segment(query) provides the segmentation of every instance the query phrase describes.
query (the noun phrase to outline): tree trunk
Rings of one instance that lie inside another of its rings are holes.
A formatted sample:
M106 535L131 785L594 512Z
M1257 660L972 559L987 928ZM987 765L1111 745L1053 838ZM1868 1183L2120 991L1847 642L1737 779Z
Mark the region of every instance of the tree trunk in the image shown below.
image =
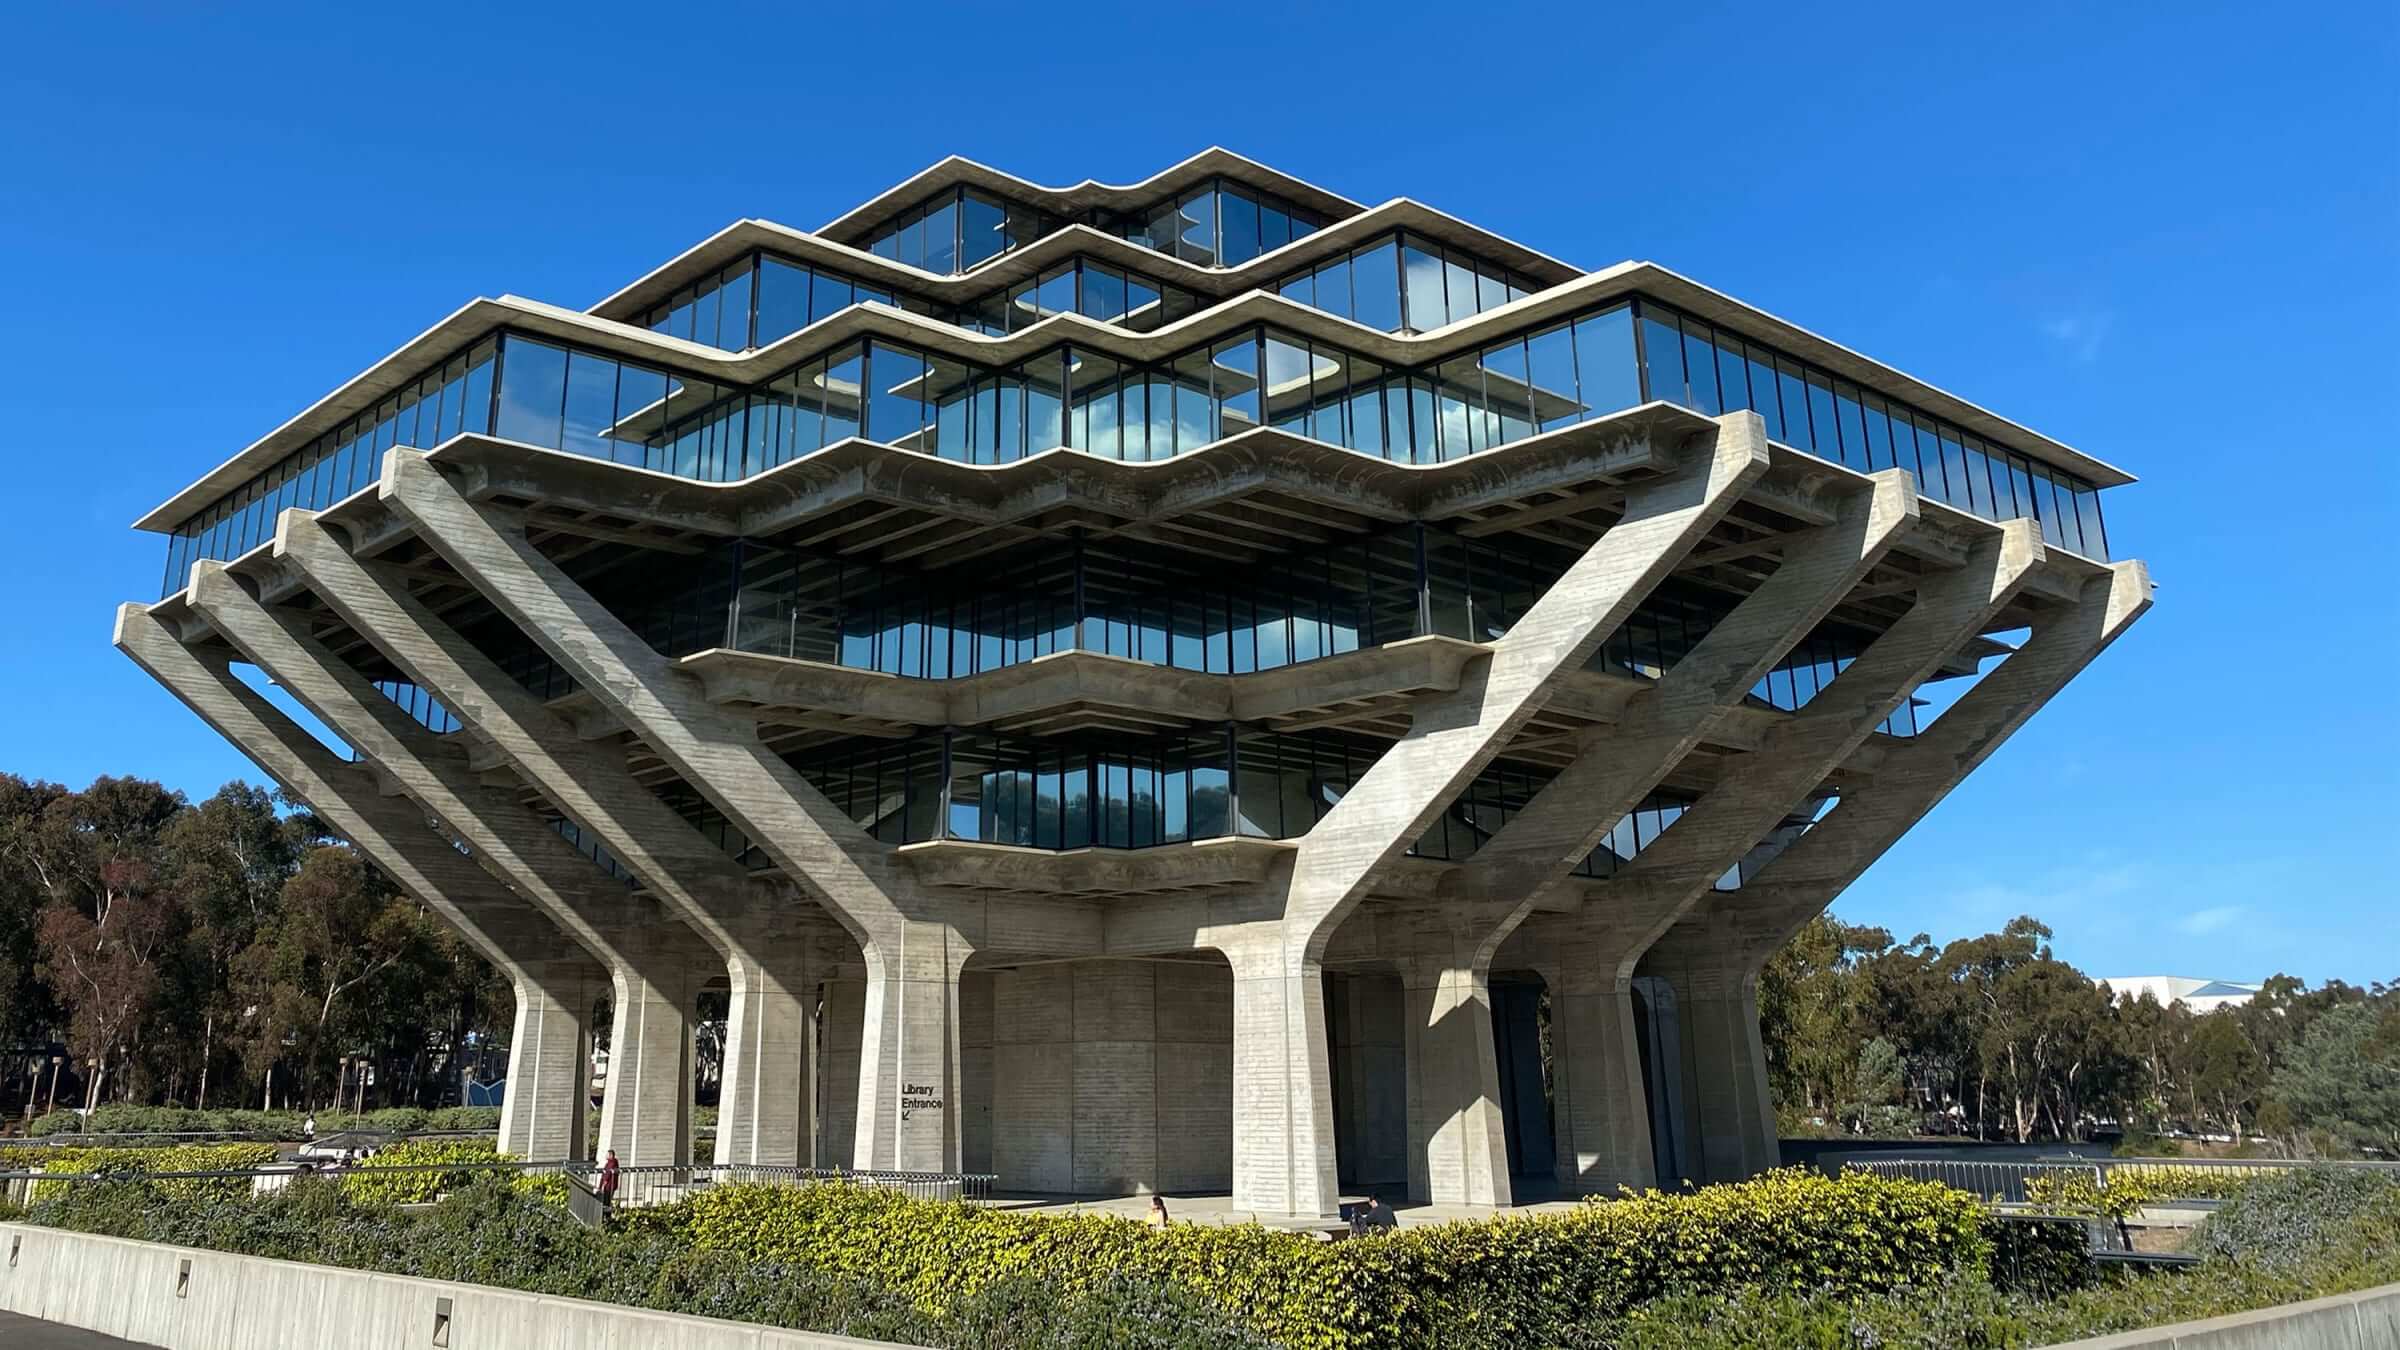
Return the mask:
M213 1010L204 1021L204 1032L197 1091L197 1109L204 1111L207 1109L209 1067L213 1043Z

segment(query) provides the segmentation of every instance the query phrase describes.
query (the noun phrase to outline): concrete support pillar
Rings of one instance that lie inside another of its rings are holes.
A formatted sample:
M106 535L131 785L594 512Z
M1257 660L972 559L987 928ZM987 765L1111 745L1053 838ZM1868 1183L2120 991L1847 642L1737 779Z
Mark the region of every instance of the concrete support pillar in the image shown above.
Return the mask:
M727 963L731 981L726 1048L716 1138L715 1162L767 1166L815 1165L816 987L803 962L792 962L800 978L790 981L750 958L737 957Z
M1686 1164L1707 1182L1736 1181L1780 1165L1781 1157L1757 1011L1755 973L1720 965L1668 968L1658 972L1674 991L1681 1051L1679 1064L1657 1066L1658 1072L1682 1076Z
M1326 1216L1339 1212L1331 1094L1331 1076L1322 966L1317 961L1270 943L1222 949L1233 969L1233 1200L1236 1209L1271 1215Z
M1404 963L1408 1040L1409 1199L1421 1203L1497 1205L1512 1204L1504 1114L1499 1095L1499 1071L1486 963L1435 958Z
M1556 1178L1562 1190L1571 1194L1614 1194L1622 1187L1644 1189L1673 1179L1657 1177L1650 1105L1643 1078L1640 1037L1629 983L1594 961L1544 968L1550 994L1553 1093L1555 1098Z
M613 1149L624 1166L681 1166L690 1164L693 1054L692 1015L699 981L670 974L649 975L621 965L613 971L614 1000L609 1063L600 1124L599 1156Z
M569 969L518 975L513 981L516 1005L499 1136L501 1150L535 1161L586 1158L590 1152L585 1123L588 1094L591 1013L601 989L589 976L589 963L567 963Z
M962 1165L963 1133L958 1091L961 1085L961 971L972 950L946 924L905 924L885 940L869 942L863 952L867 974L855 1137L856 1166L866 1170L955 1171Z

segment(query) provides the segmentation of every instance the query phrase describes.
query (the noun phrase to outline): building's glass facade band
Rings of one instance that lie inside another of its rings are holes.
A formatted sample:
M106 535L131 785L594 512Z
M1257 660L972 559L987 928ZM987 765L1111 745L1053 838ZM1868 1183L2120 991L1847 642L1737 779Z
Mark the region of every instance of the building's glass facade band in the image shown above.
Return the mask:
M997 372L881 339L854 342L810 360L754 392L516 334L483 341L394 398L236 489L171 536L162 593L178 590L192 560L235 557L267 539L281 508L329 506L368 485L393 444L429 448L457 434L484 434L709 481L739 480L852 436L967 463L998 464L1061 447L1131 461L1165 459L1264 426L1404 463L1444 462L1656 398L1713 413L1744 406L1761 412L1772 440L1860 469L1907 468L1924 494L1989 519L2037 518L2048 543L2105 561L2109 555L2097 491L2086 483L1757 344L1745 343L1646 299L1619 303L1428 367L1402 373L1326 344L1262 326L1146 367L1066 345Z

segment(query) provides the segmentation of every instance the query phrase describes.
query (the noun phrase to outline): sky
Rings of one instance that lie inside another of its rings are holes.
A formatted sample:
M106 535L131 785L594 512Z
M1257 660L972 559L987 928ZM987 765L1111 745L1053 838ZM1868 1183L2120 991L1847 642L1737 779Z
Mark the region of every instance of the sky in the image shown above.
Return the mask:
M2395 566L2387 532L2400 524L2392 399L2400 377L2400 12L2385 6L1924 6L1857 8L1384 3L1371 9L1075 7L988 13L933 5L724 9L589 3L376 15L366 7L35 6L9 20L17 58L0 77L0 267L13 320L0 324L6 516L0 584L13 629L0 651L0 770L81 786L99 774L149 775L198 797L256 769L108 645L114 606L156 596L164 545L129 522L471 297L508 293L583 308L738 217L814 228L951 152L1045 183L1135 180L1217 143L1368 204L1407 195L1584 268L1652 259L2136 473L2143 481L2104 496L2114 548L2152 566L2157 607L1837 902L1841 917L1946 941L2031 913L2055 928L2058 953L2098 976L2400 980L2400 891L2388 863L2400 808Z

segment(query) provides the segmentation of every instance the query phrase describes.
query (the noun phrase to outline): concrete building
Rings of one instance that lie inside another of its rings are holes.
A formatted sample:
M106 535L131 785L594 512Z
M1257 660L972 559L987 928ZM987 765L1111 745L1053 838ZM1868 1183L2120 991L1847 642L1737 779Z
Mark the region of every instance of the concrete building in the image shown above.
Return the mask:
M2262 985L2189 977L2163 976L2114 977L2104 981L2121 1001L2134 1002L2147 995L2164 1007L2181 1001L2196 1015L2247 1004L2260 990Z
M509 297L472 301L138 521L168 539L163 600L120 609L117 645L475 941L516 983L507 1147L558 1156L582 1136L577 1069L603 998L613 1020L601 1138L631 1164L686 1156L695 997L731 991L719 1159L995 1171L1009 1190L1219 1192L1260 1214L1327 1214L1346 1180L1456 1204L1750 1173L1776 1158L1752 991L1761 964L2149 606L2144 567L2110 560L2098 495L2124 472L1648 262L1584 272L1403 198L1368 208L1218 149L1136 184L1047 188L952 158L812 233L742 220L585 312ZM251 664L347 742L328 749L235 670ZM1974 682L1925 725L1933 683Z

